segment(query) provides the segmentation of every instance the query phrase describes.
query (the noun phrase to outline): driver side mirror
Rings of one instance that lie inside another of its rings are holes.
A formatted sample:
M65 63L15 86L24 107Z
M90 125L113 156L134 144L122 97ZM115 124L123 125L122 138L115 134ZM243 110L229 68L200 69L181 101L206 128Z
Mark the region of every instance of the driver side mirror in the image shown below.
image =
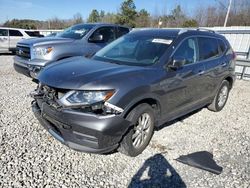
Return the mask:
M171 61L167 66L167 68L175 71L179 69L185 65L186 60L182 58L174 58L176 59L172 59Z
M103 35L99 34L98 35L94 35L88 39L90 40L88 41L95 43L96 41L96 43L104 41L103 40Z

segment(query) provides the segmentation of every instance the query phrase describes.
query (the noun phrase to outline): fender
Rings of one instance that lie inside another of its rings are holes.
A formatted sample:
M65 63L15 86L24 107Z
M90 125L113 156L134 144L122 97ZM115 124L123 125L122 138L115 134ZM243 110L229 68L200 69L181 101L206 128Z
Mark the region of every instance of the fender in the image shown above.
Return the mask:
M148 93L150 94L146 94L140 95L132 100L125 108L122 114L120 114L124 117L126 117L127 114L131 111L132 107L133 107L140 103L144 100L151 99L155 100L157 103L158 108L158 112L156 114L157 118L156 119L162 118L161 117L161 106L159 100L160 102L159 96L153 93Z

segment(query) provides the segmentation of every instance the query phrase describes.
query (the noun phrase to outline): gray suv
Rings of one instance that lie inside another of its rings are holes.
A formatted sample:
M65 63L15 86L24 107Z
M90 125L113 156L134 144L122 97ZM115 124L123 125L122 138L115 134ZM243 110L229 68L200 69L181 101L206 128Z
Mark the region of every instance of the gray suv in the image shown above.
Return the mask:
M77 57L66 59L45 68L38 76L39 84L37 88L31 95L34 99L32 105L33 111L40 122L56 139L74 149L87 152L104 153L117 149L126 155L135 156L141 153L147 146L153 134L154 129L165 123L203 107L207 107L213 111L221 111L226 103L235 79L235 55L228 41L222 36L213 32L197 29L187 30L171 29L167 30L155 29L146 30L134 31L120 38L103 48L90 59L82 57Z
M37 39L32 39L24 40L18 43L16 49L16 55L14 58L14 67L16 71L32 78L36 78L38 73L46 66L58 60L74 56L81 56L90 57L94 54L99 50L114 40L125 34L129 32L129 28L112 24L93 23L91 24L81 24L75 25L71 27L60 33L54 37L48 37Z

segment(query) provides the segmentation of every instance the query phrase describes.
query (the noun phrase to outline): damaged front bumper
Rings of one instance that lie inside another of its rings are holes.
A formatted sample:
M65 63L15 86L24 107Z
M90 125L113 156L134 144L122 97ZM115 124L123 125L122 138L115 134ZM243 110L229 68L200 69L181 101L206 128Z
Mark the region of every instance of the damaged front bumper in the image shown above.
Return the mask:
M77 111L73 109L57 109L45 102L41 99L36 99L32 104L32 109L36 117L42 125L51 135L62 143L68 146L73 149L86 152L93 153L106 153L112 151L117 148L123 136L126 132L130 126L130 122L124 119L122 116L113 114L107 115L100 115L89 113L85 113Z
M25 59L18 56L15 56L14 59L14 63L13 65L15 70L19 73L32 78L35 79L37 79L37 76L43 69L46 64L50 63L50 61L46 60L35 59L31 60Z

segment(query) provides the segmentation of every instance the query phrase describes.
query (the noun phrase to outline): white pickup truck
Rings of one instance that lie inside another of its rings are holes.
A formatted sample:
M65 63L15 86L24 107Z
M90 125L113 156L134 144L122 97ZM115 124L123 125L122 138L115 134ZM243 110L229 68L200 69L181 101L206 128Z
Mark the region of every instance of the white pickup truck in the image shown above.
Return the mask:
M23 29L13 28L0 27L0 53L12 52L14 53L16 49L16 44L20 41L24 39L27 39L37 37L42 37L38 31L28 30Z

